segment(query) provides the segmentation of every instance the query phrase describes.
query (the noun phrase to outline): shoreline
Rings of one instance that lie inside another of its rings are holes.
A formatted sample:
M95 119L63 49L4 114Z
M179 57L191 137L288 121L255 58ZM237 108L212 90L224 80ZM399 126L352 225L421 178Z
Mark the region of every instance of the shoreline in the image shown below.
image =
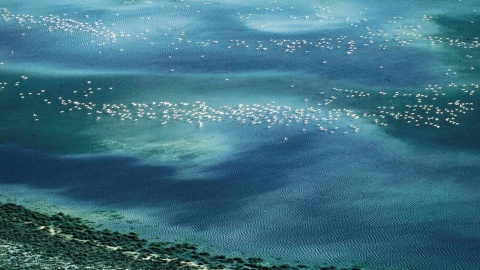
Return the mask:
M340 268L328 265L318 266L308 266L303 264L291 265L287 264L277 265L258 257L244 258L230 258L223 255L212 255L207 252L199 250L197 245L188 243L160 242L150 242L139 237L135 232L121 233L107 229L101 230L86 226L86 220L68 215L61 212L49 216L12 203L0 203L0 268L5 269L23 269L28 266L37 269L128 269L323 269L334 269L355 270L368 269L356 265Z

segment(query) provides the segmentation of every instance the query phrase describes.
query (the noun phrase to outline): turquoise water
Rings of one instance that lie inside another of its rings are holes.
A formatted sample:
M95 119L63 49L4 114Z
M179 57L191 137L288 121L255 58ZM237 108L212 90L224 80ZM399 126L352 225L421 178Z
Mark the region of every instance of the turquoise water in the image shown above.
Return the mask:
M196 242L215 253L263 257L288 262L301 261L310 264L362 262L374 269L475 269L479 262L479 155L477 95L479 84L478 1L406 1L395 5L377 1L213 1L87 1L63 3L10 1L0 4L0 164L1 200L12 200L45 211L59 210L86 217L99 225L125 230L134 229L147 238ZM119 213L122 218L113 218L107 213Z

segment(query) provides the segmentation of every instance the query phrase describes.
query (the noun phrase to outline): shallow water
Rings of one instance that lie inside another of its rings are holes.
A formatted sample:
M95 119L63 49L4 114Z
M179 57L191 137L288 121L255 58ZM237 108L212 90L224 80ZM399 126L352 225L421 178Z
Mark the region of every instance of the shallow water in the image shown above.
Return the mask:
M304 1L295 4L284 1L154 1L90 1L72 1L65 5L42 1L26 4L21 1L7 1L0 6L0 70L0 187L4 200L13 200L47 212L59 209L117 229L137 231L146 238L196 242L215 253L256 256L288 262L301 261L309 264L362 262L374 269L474 269L479 262L479 178L477 100L479 57L477 1L405 1L395 6L375 1Z

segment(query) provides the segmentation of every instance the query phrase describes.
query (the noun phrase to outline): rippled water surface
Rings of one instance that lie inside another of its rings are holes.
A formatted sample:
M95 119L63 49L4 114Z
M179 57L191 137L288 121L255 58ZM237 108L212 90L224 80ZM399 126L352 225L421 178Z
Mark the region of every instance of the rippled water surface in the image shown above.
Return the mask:
M18 202L43 211L62 210L119 230L137 230L144 238L195 242L215 253L263 257L272 261L347 265L353 261L375 269L475 269L479 266L480 236L480 153L478 102L480 42L479 0L407 1L396 3L369 0L347 1L208 1L80 1L58 2L7 0L0 5L0 200Z

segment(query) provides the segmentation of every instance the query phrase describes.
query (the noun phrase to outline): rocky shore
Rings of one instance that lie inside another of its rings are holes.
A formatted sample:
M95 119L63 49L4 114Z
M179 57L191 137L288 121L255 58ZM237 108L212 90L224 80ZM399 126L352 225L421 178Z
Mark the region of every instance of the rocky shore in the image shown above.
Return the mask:
M158 242L150 242L139 237L136 233L132 232L126 234L115 231L94 229L88 226L84 220L64 214L60 212L51 216L29 210L22 206L10 203L0 204L0 268L5 269L323 269L342 269L355 270L366 269L359 266L353 266L346 268L338 268L334 266L321 266L311 267L303 264L291 265L286 264L276 265L265 261L261 258L231 258L220 255L213 255L198 249L196 245L188 243Z

